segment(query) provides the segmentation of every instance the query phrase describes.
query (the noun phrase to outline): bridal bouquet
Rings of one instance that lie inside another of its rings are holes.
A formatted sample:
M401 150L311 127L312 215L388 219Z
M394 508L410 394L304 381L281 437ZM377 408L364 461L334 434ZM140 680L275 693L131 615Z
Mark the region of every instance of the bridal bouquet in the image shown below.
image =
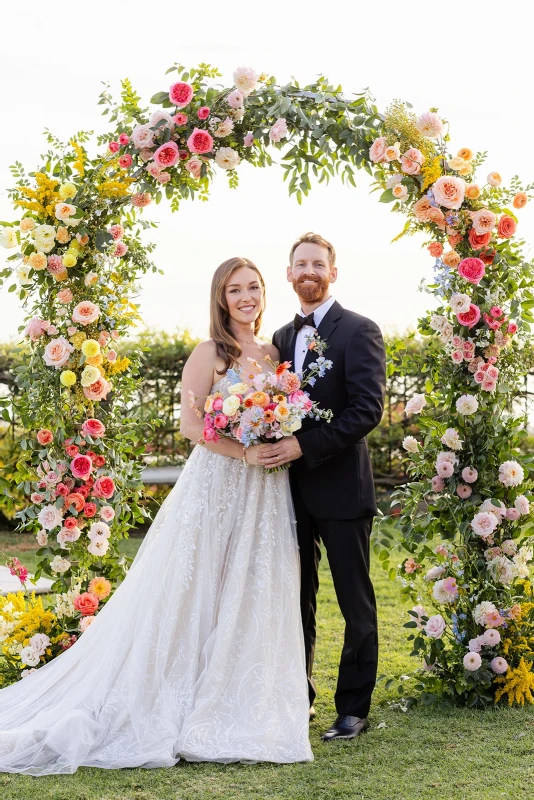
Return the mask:
M297 373L290 371L291 362L268 362L272 367L273 372L264 372L254 359L249 359L252 368L256 373L251 384L243 383L237 371L230 370L226 373L230 380L229 394L225 399L219 391L208 396L204 406L204 428L201 443L218 441L220 437L234 438L246 447L262 443L271 443L285 436L290 436L302 427L302 420L306 417L331 421L332 411L320 409L304 390L307 385L313 386L318 377L323 377L327 369L332 368L332 362L320 355L310 366L305 376L301 378ZM286 464L269 472L285 469L290 465ZM192 396L192 404L197 399Z

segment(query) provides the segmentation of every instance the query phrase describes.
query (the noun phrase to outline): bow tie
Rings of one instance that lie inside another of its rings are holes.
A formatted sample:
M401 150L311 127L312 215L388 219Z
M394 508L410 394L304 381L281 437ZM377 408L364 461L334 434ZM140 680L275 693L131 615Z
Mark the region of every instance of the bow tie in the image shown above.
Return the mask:
M315 329L315 324L313 312L307 316L303 318L300 314L296 314L294 320L294 329L297 333L305 326L309 326Z

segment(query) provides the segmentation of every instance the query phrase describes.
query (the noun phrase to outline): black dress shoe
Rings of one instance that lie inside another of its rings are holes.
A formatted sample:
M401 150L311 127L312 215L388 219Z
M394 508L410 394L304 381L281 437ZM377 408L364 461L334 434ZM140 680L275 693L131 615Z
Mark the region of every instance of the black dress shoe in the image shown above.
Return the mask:
M350 739L354 738L369 728L369 723L367 718L360 718L356 716L344 715L339 715L334 724L329 730L324 733L322 737L323 741L329 741L335 739Z
M316 712L313 705L312 705L309 710L309 719L311 720L315 719L316 715Z

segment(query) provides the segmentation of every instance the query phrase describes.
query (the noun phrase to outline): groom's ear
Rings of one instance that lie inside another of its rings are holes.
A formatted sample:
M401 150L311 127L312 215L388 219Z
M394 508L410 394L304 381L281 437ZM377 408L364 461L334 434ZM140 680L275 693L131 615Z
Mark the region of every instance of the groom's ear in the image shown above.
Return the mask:
M290 265L288 265L286 270L286 274L288 282L292 283L293 279L292 272L292 266Z
M330 273L329 277L330 283L335 283L337 279L338 275L337 267L335 266L330 266Z

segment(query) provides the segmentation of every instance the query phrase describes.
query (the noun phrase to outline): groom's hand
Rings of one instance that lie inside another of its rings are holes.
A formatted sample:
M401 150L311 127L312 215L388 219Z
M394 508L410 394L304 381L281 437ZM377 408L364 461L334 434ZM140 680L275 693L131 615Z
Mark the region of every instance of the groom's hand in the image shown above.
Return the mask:
M302 451L296 437L290 436L279 441L275 444L271 444L263 445L261 453L258 460L262 466L270 468L279 466L297 459L302 456Z

